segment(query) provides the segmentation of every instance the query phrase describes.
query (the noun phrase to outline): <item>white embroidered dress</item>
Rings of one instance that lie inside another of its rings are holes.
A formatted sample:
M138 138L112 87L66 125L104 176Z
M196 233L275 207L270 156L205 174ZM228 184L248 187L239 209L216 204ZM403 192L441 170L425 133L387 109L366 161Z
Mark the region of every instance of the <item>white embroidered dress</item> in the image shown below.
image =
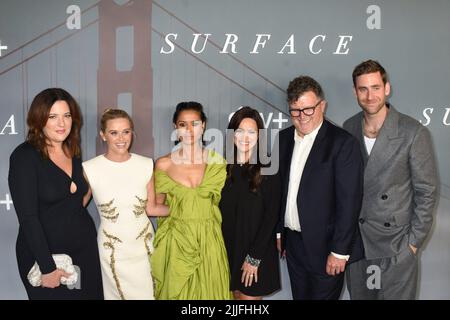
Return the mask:
M152 224L145 211L145 207L147 200L147 191L146 187L151 178L153 171L153 163L152 159L132 153L130 159L124 162L114 162L101 155L83 163L83 168L88 179L101 220L98 232L98 243L101 265L104 294L105 300L126 299L154 299L153 288L153 280L151 275L150 256L153 251L153 243L154 230Z

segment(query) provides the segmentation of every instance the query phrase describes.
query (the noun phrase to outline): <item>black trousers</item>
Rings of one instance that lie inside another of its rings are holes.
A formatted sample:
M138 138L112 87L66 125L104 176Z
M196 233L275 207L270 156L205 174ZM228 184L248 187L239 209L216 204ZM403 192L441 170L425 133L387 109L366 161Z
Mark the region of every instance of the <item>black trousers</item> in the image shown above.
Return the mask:
M338 300L342 291L344 280L344 272L336 276L331 276L326 273L326 265L324 264L322 270L315 270L311 267L310 258L306 255L305 244L301 232L297 232L286 228L286 257L291 286L292 294L294 300Z

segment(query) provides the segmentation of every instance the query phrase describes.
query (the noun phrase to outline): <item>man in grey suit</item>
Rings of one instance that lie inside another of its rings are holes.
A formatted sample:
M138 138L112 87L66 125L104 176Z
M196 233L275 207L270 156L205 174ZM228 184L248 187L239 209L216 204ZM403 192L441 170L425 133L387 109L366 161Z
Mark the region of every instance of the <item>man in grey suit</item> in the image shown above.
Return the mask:
M365 249L365 258L349 266L346 272L347 284L351 299L415 299L418 279L418 253L432 226L434 209L437 196L437 174L435 158L429 131L417 121L406 115L400 113L386 101L391 89L386 72L377 61L369 60L357 65L353 72L354 93L362 111L344 122L344 128L359 140L365 168L364 177L364 191L362 207L359 220L359 226Z

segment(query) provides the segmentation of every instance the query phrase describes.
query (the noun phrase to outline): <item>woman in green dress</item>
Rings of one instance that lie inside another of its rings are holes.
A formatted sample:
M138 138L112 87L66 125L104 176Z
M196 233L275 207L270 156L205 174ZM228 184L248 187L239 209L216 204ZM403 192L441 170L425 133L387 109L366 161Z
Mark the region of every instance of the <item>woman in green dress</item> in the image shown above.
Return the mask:
M230 276L226 250L224 244L221 228L222 217L218 206L226 177L226 162L220 155L203 147L202 138L206 123L206 118L201 104L194 102L183 102L178 104L173 117L173 121L179 140L179 147L173 152L157 160L155 174L156 203L169 205L169 217L158 218L158 226L154 241L154 252L151 258L152 270L155 283L155 298L164 300L173 299L228 299L232 297L229 287Z

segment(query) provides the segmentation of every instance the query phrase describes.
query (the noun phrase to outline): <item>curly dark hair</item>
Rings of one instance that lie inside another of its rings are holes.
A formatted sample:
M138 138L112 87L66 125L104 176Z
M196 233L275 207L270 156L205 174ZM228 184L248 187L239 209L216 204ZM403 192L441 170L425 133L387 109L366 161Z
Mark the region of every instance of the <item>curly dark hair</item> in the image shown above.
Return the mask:
M287 100L289 104L296 102L302 95L309 91L314 92L317 97L323 100L324 98L324 93L319 83L314 79L308 76L299 76L291 81L287 89Z

